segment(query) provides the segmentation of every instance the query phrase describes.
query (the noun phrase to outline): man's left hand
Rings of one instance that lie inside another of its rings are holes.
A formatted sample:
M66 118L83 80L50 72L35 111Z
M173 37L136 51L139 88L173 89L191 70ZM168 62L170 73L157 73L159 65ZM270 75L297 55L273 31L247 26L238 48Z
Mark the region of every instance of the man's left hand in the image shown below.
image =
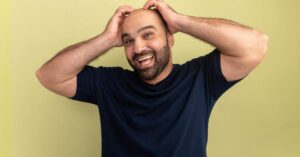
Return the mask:
M179 31L179 23L178 23L183 16L184 15L182 15L178 13L165 2L162 0L148 0L145 4L143 8L146 9L150 9L153 7L158 10L166 22L168 26L170 33L174 34Z

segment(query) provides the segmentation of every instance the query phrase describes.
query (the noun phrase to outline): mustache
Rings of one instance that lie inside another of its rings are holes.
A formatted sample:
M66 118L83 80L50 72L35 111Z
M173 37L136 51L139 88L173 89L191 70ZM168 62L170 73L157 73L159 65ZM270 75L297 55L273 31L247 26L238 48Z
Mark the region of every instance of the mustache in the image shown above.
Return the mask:
M154 50L145 50L140 53L135 53L133 57L132 56L132 60L135 60L140 57L145 55L152 54L155 56L156 56L156 51Z

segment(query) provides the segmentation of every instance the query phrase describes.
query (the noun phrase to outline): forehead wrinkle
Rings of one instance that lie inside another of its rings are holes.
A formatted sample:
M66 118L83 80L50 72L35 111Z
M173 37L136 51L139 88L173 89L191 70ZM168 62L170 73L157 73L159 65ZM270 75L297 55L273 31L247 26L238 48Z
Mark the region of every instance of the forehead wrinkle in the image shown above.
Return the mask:
M139 29L138 30L137 32L139 33L144 30L148 29L152 29L156 30L155 26L151 25L147 25Z
M147 25L145 26L144 26L138 29L137 32L138 33L139 33L147 29L152 29L157 30L155 26L151 25ZM128 33L123 33L121 37L123 39L125 37L130 36L130 34Z

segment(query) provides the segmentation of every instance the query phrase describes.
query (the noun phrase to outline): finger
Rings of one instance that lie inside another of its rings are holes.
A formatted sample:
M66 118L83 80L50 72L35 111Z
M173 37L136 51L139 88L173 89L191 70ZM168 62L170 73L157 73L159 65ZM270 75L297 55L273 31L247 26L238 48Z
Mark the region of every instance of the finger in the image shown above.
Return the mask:
M118 17L122 17L131 13L134 9L132 8L123 8L119 10L118 11L116 14Z
M118 13L118 17L122 17L126 16L132 12L134 10L123 10L119 12Z
M125 9L121 11L123 15L125 15L130 13L135 10L132 8L127 8L129 9Z
M128 5L123 5L125 6L121 6L116 10L115 14L119 14L120 12L123 13L125 12L123 11L128 12L132 12L130 11L134 10L134 8Z
M121 24L126 16L131 13L134 9L130 8L125 8L121 9L115 14L113 18L116 23Z
M157 8L158 7L158 3L152 0L148 0L150 1L147 1L143 8L146 9L151 9L153 7Z

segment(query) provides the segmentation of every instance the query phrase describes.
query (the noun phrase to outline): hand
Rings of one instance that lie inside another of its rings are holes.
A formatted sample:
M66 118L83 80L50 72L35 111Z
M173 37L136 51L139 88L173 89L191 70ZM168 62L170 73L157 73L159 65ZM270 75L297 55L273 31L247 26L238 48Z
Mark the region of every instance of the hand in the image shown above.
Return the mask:
M182 17L182 15L178 13L173 9L165 2L162 0L148 0L145 4L143 8L146 9L150 9L153 7L157 9L160 13L166 22L168 26L170 33L174 34L179 31L179 23L178 23Z
M119 7L109 21L106 27L104 32L102 33L107 37L108 37L109 42L111 42L113 47L119 47L123 45L123 43L121 39L121 24L122 24L125 17L128 14L134 10L131 6L125 5L120 7Z

